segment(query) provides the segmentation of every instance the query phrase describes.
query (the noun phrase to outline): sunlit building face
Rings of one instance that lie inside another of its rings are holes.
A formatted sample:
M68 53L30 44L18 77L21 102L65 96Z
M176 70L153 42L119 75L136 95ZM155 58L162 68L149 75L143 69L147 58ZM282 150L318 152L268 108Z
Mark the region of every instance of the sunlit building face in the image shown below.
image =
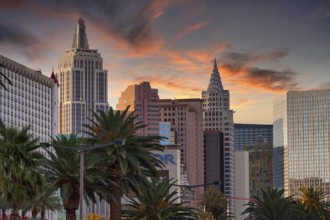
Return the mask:
M329 170L330 165L329 158L329 150L330 145L329 138L329 123L330 95L330 89L325 90L319 90L292 92L288 92L287 97L287 133L287 138L288 142L287 149L284 150L285 157L285 187L288 195L296 194L300 187L306 187L311 186L323 189L326 193L330 193L329 186L329 179L330 175Z

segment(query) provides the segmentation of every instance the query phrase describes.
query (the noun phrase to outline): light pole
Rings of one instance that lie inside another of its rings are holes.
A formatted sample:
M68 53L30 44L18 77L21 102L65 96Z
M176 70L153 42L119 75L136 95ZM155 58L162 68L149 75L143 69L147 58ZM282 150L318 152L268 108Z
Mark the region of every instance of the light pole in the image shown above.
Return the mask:
M51 146L55 148L59 148L71 150L75 150L79 151L80 155L80 167L79 165L80 178L79 182L80 188L80 215L79 219L82 220L83 220L83 202L84 182L84 153L87 151L100 148L104 148L110 145L112 145L121 146L125 144L125 141L121 139L116 139L116 140L109 142L105 144L99 145L92 145L94 146L86 145L82 145L77 148L78 147L63 146L50 144L48 143L40 143L40 146L45 147L49 147Z

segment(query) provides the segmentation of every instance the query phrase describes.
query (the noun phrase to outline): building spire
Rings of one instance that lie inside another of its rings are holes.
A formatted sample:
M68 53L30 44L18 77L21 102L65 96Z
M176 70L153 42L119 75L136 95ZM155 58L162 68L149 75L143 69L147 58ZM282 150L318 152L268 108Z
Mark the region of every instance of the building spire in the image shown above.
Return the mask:
M208 89L209 92L214 91L222 91L223 89L222 81L221 80L217 65L216 59L215 57L214 62L213 70L212 72L209 84Z
M79 49L89 49L88 41L86 33L86 28L84 22L84 20L80 17L76 26L75 34L74 36L72 48Z

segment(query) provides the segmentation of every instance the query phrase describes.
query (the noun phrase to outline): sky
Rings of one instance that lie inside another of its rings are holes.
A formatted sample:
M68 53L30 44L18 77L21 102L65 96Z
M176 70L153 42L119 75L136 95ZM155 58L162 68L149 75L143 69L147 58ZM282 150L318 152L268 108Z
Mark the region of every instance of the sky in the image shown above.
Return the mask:
M136 0L29 0L0 0L0 54L36 70L42 70L44 75L50 76L53 66L56 72L58 60L62 53L71 48L76 24L80 17L84 19L90 48L98 50L103 58L104 68L108 70L108 94L110 106L115 107L121 92L129 85L149 81L152 87L158 89L160 98L200 98L202 90L207 89L213 66L213 59L217 59L220 74L224 88L230 90L231 108L235 111L234 118L235 123L250 123L271 124L273 120L273 100L291 90L301 90L330 88L330 0L279 0L275 1L259 0Z

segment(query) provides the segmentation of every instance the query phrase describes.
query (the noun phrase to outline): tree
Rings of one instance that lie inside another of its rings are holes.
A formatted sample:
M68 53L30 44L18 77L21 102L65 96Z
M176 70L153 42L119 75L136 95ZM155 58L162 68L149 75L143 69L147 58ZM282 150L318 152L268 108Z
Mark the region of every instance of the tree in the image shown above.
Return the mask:
M46 210L57 211L61 211L63 207L62 206L61 200L58 196L56 192L51 188L49 184L46 184L34 199L30 201L26 208L27 209L23 211L27 211L31 209L32 209L32 219L37 219L37 214L40 213L41 220L45 219L45 212Z
M29 127L26 127L21 130L16 129L12 127L7 128L0 119L0 176L1 188L0 190L3 198L12 210L12 218L17 219L19 215L18 211L23 208L27 201L31 200L44 184L45 183L44 178L40 172L40 165L43 158L43 155L37 151L37 139L34 139L29 132Z
M205 211L208 212L210 212L215 219L226 219L227 215L227 200L219 190L215 188L208 188L205 192L202 199L201 204L202 205L205 207Z
M329 202L327 202L328 197L327 193L326 195L322 189L315 189L312 187L304 187L299 190L300 198L300 202L303 207L303 209L310 218L313 218L310 216L315 216L315 218L322 219L330 219L330 214L329 209L330 211L330 206Z
M255 220L259 219L270 220L297 220L304 219L304 214L299 208L293 201L291 197L283 198L284 190L273 189L269 189L266 191L262 189L261 198L257 196L252 196L252 200L247 204L248 208L241 214L249 214L249 219Z
M122 146L118 146L113 144L109 144L106 148L97 150L100 154L104 156L104 161L99 168L106 170L112 176L107 176L122 188L113 187L109 188L109 191L113 197L106 200L110 203L111 220L121 220L121 199L124 191L126 192L130 189L137 189L137 185L141 180L147 176L157 176L157 167L161 167L161 163L153 156L149 150L152 149L162 150L164 148L159 144L160 136L145 136L147 137L136 136L137 130L146 126L142 124L142 122L137 120L137 115L128 112L129 106L123 111L115 111L110 107L108 112L103 111L93 112L94 119L89 118L90 125L84 125L87 129L87 133L91 138L89 139L96 143L105 144L113 142L114 140L119 139L125 140L125 144Z
M133 219L138 220L142 219L155 220L170 220L193 219L197 219L196 210L192 208L183 206L183 203L178 203L179 196L177 196L177 191L170 192L170 190L173 185L168 179L164 178L163 180L154 179L146 185L140 188L138 195L137 200L134 198L130 198L128 203L129 209L124 211L123 215L125 219Z
M68 138L64 136L56 137L52 142L55 151L47 150L47 151L50 158L45 161L44 166L44 172L47 180L51 185L51 189L55 190L60 189L63 206L66 212L66 220L76 220L76 215L75 211L78 209L80 202L79 181L80 171L80 157L77 149L83 145L85 140L82 138L78 138L76 134L71 134ZM84 166L85 167L84 174L84 192L85 198L88 198L95 202L95 193L101 195L105 192L104 190L107 186L108 183L104 177L105 173L101 170L95 168L94 164L99 160L89 153L85 153ZM62 148L67 147L76 148L77 150L73 150Z
M5 85L3 80L2 79L3 76L3 79L9 83L11 85L12 85L11 81L9 79L5 74L5 73L1 71L1 68L5 68L5 67L4 65L0 63L0 88L3 87L6 91L7 89Z

